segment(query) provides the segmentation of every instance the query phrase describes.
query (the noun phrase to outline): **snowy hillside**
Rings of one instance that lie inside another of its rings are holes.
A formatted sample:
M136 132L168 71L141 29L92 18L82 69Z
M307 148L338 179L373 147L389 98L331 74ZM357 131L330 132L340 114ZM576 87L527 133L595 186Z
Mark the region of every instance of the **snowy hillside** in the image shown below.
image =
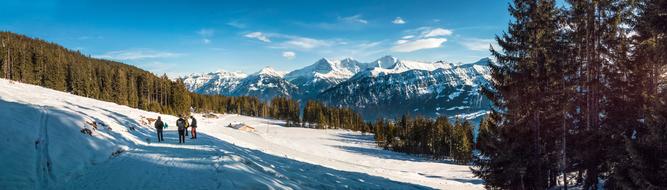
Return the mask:
M155 143L154 130L145 118L155 118L158 114L29 85L9 81L2 79L0 83L0 118L4 123L0 135L0 169L0 188L5 189L345 189L482 189L481 180L473 178L467 166L455 165L432 161L376 148L370 135L340 130L320 130L281 127L281 121L234 115L221 115L216 119L208 119L195 114L199 121L199 139L193 140L187 139L186 145L179 145L174 127L175 117L162 115L163 119L171 125L165 132L165 143ZM245 132L223 126L235 122L242 122L256 128L256 132ZM91 135L82 133L83 128L91 130ZM92 123L97 124L97 129L92 128Z

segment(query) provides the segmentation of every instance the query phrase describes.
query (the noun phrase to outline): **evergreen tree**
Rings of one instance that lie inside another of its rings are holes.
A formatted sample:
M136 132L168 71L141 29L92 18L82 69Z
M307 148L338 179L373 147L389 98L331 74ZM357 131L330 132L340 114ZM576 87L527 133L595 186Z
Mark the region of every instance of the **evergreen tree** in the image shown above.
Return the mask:
M620 157L615 163L611 175L605 186L612 189L667 189L667 165L667 108L667 94L664 89L665 79L662 75L666 73L667 57L664 52L667 52L667 0L646 0L639 3L638 13L634 21L634 44L635 50L630 62L625 68L627 87L629 92L623 92L629 96L625 99L617 98L615 102L626 103L622 108L631 117L622 117L626 128L624 135L623 152L618 153ZM618 84L623 84L621 80Z
M476 165L475 174L485 180L487 187L494 187L516 189L543 189L555 186L552 182L556 178L553 174L556 170L553 159L555 150L555 132L561 121L557 114L560 110L555 98L562 93L555 87L563 74L558 72L558 68L562 65L562 58L559 24L559 10L555 8L555 2L550 0L515 0L508 10L515 20L510 24L508 32L497 38L498 43L502 48L502 52L491 49L492 53L496 58L498 63L491 65L491 74L494 79L492 83L493 89L486 90L486 95L494 104L495 112L499 115L501 126L495 126L499 131L495 137L500 140L487 142L495 142L492 146L500 149L482 149L481 154L484 160L476 159Z

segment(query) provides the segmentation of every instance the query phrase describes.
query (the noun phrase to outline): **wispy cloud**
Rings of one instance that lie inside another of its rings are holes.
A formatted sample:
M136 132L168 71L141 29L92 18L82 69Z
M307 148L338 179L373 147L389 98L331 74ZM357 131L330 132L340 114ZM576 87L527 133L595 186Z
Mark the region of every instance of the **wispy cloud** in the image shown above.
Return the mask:
M386 40L378 41L352 41L344 39L321 39L301 36L277 33L258 32L256 32L245 34L244 37L260 40L266 42L266 47L269 48L282 50L282 56L288 59L292 59L296 57L295 49L302 52L313 53L325 57L329 57L333 56L338 57L342 56L357 57L379 54L383 54L387 52L388 48L382 46ZM260 38L265 39L265 40L258 39Z
M310 28L315 28L327 30L345 31L346 30L358 30L363 28L369 25L369 21L364 18L360 13L355 15L342 17L336 17L335 21L309 23L299 22L295 22L295 24L303 27Z
M317 39L304 37L294 36L287 36L288 40L281 43L280 46L282 47L289 48L306 49L310 49L330 46L336 43L335 41Z
M462 39L459 43L470 50L477 51L489 51L489 47L492 46L496 49L499 47L494 39L485 39L472 38L468 39Z
M412 41L402 40L397 41L396 45L391 48L392 51L397 52L411 52L419 50L426 49L437 48L442 47L442 44L448 40L444 38L426 38L424 39L420 39Z
M286 51L282 53L282 56L289 60L292 59L294 59L296 57L296 53L292 51Z
M211 39L210 38L214 36L215 32L215 30L211 29L200 29L197 33L201 38L202 36L202 42L205 44L209 44L211 43Z
M442 47L442 45L448 40L443 36L449 36L453 34L452 30L442 28L424 27L414 29L406 31L407 35L401 37L401 39L397 40L391 50L395 52L412 52L424 49L429 49Z
M202 36L207 37L213 36L215 34L215 30L211 29L200 29L197 33Z
M396 17L392 22L394 24L399 24L397 25L405 24L406 22L405 20L400 17Z
M245 35L245 37L255 39L269 43L272 43L274 39L277 42L267 47L282 49L294 49L305 50L324 47L328 47L337 44L346 43L338 40L318 39L300 36L291 35L276 33L271 33L253 32Z
M362 15L358 14L356 15L345 17L339 17L338 19L340 22L349 23L368 24L368 21L362 18Z
M448 36L454 33L452 32L454 31L447 29L439 28L435 28L433 29L427 30L422 33L424 37L431 37L444 36Z
M253 32L245 35L244 36L248 38L256 39L265 42L271 42L271 40L266 35L261 32Z
M247 25L246 24L241 22L237 20L232 20L234 21L230 21L226 23L227 25L237 28L242 29L247 27Z
M176 57L181 56L184 54L170 52L158 51L147 49L133 49L131 50L124 50L112 51L99 55L92 56L101 59L122 60L141 60L148 59L161 58Z

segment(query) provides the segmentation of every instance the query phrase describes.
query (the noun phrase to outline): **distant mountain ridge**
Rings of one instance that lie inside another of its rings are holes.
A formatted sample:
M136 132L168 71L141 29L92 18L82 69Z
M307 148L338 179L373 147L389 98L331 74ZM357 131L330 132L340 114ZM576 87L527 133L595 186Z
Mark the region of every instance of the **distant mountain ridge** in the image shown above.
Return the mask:
M349 58L338 60L334 60L323 58L310 65L287 73L274 70L268 67L249 75L239 72L221 71L203 74L192 74L182 78L190 91L203 94L217 94L231 96L256 96L264 100L269 100L276 96L288 96L302 101L311 100L318 100L330 105L350 107L360 112L366 119L385 118L395 118L403 114L416 115L424 115L430 117L435 117L441 115L465 117L474 120L485 114L490 105L489 101L479 93L479 89L488 85L490 78L488 65L493 61L487 57L473 63L463 63L455 64L442 61L426 62L403 60L390 56L384 56L374 61L365 63Z

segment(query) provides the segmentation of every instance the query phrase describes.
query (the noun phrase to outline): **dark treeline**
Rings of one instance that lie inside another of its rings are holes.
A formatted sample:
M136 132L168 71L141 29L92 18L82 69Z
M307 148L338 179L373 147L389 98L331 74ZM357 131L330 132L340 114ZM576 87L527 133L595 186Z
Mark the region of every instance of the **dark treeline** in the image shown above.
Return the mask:
M600 183L607 189L667 189L667 96L665 75L667 62L667 0L619 0L565 1L566 5L558 8L554 0L515 0L508 9L513 18L507 31L496 38L502 50L490 49L498 64L491 64L494 89L485 89L485 94L495 103L492 112L481 124L477 147L480 152L474 159L475 166L473 172L485 181L487 188L514 189L536 189L567 188L567 184L574 184L584 189L597 189Z
M380 147L391 150L413 154L422 154L431 155L436 159L440 159L450 157L458 163L463 164L470 162L472 158L473 140L473 126L467 121L458 120L452 125L446 117L439 117L435 120L423 117L415 117L403 116L396 122L391 122L384 120L379 120L374 123L376 141Z
M303 121L305 127L309 127L321 129L347 129L356 131L367 132L372 132L370 126L364 122L363 118L356 112L349 108L342 108L327 106L321 103L321 102L309 100L306 104L303 111Z

